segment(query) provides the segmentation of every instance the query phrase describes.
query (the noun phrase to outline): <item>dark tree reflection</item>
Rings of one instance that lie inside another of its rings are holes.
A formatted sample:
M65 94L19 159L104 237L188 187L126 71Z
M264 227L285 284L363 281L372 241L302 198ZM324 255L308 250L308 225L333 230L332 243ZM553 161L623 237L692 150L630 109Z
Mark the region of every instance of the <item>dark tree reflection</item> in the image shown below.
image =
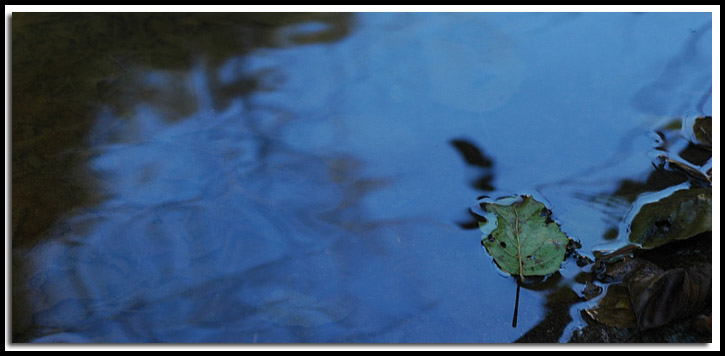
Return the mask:
M137 68L146 68L169 72L190 70L202 58L209 68L217 68L230 57L243 55L257 48L334 41L346 36L351 28L351 14L248 13L13 13L12 22L12 220L13 246L24 246L36 241L60 215L76 207L92 205L100 199L94 189L95 183L87 172L85 156L79 150L87 145L87 135L100 107L111 106L120 116L128 112L139 99L150 100L172 112L164 117L176 119L192 112L198 104L184 93L183 83L170 79L161 91L139 82ZM227 104L230 98L243 96L259 89L262 78L259 73L253 76L244 75L231 82L213 82L223 95L217 99ZM276 28L311 21L327 24L325 28L298 38L292 35L277 36Z
M32 338L35 320L29 310L34 299L27 296L29 275L25 252L51 236L70 232L68 225L57 225L59 220L102 204L110 197L104 187L107 182L89 164L99 154L91 148L98 139L108 143L121 142L123 134L139 128L133 118L144 103L154 108L156 117L169 123L182 121L205 108L221 111L259 90L271 90L268 72L243 72L219 76L215 74L231 59L243 57L256 49L330 42L344 38L352 28L352 14L258 13L12 13L12 34L12 198L11 227L13 256L13 341L23 341ZM114 124L127 130L94 130L98 117L112 116L126 121ZM143 170L139 177L154 178L154 166L132 165ZM139 162L151 159L148 155L131 156L132 151L118 159ZM309 23L318 24L310 31L286 30ZM179 172L193 172L194 167L179 167ZM202 91L215 91L215 96L200 95ZM218 152L231 158L236 152ZM157 146L161 153L170 153Z

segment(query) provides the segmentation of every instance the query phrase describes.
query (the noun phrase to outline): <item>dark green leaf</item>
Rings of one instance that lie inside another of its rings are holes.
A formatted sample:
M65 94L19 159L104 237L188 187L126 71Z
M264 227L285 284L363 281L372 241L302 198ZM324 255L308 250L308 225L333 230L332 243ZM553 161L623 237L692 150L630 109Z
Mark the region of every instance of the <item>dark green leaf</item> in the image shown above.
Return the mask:
M646 249L651 249L676 240L682 240L712 229L712 188L698 188L692 189L680 190L658 201L643 205L630 224L631 231L628 239Z
M698 144L706 146L712 146L712 117L708 116L709 117L700 117L696 118L692 128L695 139Z
M606 294L599 301L596 306L584 311L593 319L606 325L622 328L632 328L636 326L636 320L635 315L632 309L629 292L626 285L621 283L617 283L608 286Z

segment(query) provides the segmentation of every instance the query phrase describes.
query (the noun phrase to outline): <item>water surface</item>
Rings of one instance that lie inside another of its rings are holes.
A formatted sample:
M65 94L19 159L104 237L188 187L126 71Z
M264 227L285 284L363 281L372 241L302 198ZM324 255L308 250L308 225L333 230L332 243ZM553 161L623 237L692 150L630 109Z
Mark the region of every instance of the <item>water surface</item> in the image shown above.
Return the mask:
M631 201L615 193L627 182L642 182L642 191L661 189L643 183L653 171L651 152L658 142L654 130L673 119L711 115L711 16L707 13L364 13L356 14L224 14L13 15L13 340L24 342L170 342L281 343L286 342L513 343L538 325L547 325L556 297L576 298L584 286L575 279L582 270L569 259L559 273L540 286L522 289L517 327L511 327L516 282L498 269L482 247L468 210L482 196L530 194L547 203L565 233L582 244L581 254L622 242L615 232ZM578 314L583 306L575 303L553 327L545 342L566 341L585 323Z

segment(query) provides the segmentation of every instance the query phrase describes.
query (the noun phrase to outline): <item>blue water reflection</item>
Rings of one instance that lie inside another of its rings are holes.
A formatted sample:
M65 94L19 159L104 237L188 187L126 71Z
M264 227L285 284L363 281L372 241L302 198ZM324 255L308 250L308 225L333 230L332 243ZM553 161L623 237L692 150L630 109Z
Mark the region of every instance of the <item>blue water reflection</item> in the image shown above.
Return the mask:
M151 97L137 102L124 114L102 110L88 139L91 170L102 183L104 202L61 219L52 239L32 250L35 322L45 334L35 341L136 342L451 342L513 342L544 319L546 297L555 287L522 290L517 328L511 328L516 282L500 273L480 246L479 232L458 226L468 217L466 210L481 195L534 194L547 202L564 231L582 243L584 255L606 242L602 236L610 224L610 210L590 198L611 192L622 179L640 179L651 171L652 128L674 117L710 114L711 60L710 14L607 14L371 14L356 14L356 30L336 43L297 43L292 40L326 29L323 23L298 24L279 32L280 47L261 48L215 67L200 59L190 72L175 72L141 69L135 85L172 93L169 101ZM468 164L450 142L464 139L492 161L490 169ZM256 78L260 89L241 97L223 96L218 89L251 78ZM558 286L573 284L578 267L567 261ZM489 192L470 183L485 172L492 174ZM189 115L175 106L192 106Z

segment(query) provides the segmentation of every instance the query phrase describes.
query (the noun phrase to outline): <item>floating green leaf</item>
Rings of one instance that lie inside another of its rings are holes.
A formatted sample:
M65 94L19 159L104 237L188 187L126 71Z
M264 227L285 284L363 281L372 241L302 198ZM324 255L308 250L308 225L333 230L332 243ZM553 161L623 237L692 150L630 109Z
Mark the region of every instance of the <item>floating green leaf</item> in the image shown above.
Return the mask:
M502 270L511 275L516 276L523 280L525 276L544 276L557 271L565 257L566 248L569 239L560 229L557 223L551 219L551 211L542 203L529 196L525 195L508 206L494 203L485 203L481 205L485 211L496 215L497 227L489 234L485 235L490 228L489 223L482 222L478 224L484 234L482 242L488 252Z
M638 244L645 249L654 248L676 240L682 240L712 229L712 188L696 188L677 191L661 200L643 205L633 219L630 226L631 230L629 237L630 242Z

